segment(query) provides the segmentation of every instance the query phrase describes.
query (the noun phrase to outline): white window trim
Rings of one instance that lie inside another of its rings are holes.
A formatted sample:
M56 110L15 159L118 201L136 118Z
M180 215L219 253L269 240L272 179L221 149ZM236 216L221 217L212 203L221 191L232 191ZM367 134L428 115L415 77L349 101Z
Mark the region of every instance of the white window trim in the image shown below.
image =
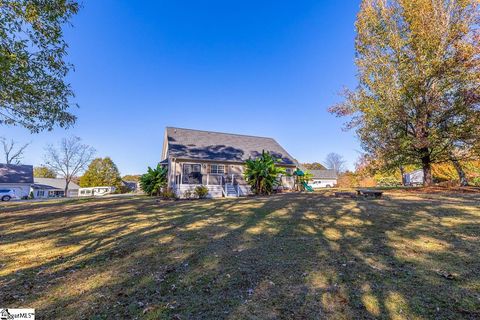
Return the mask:
M222 164L210 164L210 168L209 173L212 174L219 174L219 175L227 173L226 172L226 165ZM219 167L220 168L221 167L223 168L220 173ZM216 170L213 170L214 167L216 167Z

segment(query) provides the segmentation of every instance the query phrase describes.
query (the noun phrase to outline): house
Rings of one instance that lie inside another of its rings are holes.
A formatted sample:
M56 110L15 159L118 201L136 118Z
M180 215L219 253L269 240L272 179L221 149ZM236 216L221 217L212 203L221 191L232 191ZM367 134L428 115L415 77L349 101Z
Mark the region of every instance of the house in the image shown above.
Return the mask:
M313 188L315 189L320 188L327 188L334 187L337 183L338 176L335 170L331 170L329 169L327 170L309 170L308 172L314 176L311 179L308 184Z
M122 180L121 185L131 192L137 192L139 188L138 186L138 182L134 181L126 181Z
M405 173L403 177L404 184L407 186L418 186L423 185L424 179L424 173L422 169L421 169L406 173Z
M20 165L4 164L0 164L0 189L10 189L14 191L16 195L19 199L29 197L30 187L34 182L33 173L33 166L29 165Z
M34 178L34 184L32 184L31 189L34 198L50 198L65 197L65 189L66 183L65 179L61 178ZM68 188L68 197L77 197L80 187L76 184L74 182L70 182Z
M182 197L186 192L194 190L196 186L203 185L209 189L209 197L233 197L244 196L250 194L250 189L243 177L244 167L246 160L260 156L263 151L268 151L279 160L278 165L284 167L290 175L297 168L297 162L285 149L272 138L235 134L167 127L165 131L161 164L168 167L168 186L173 189L177 196ZM279 177L281 185L288 189L294 187L294 179L290 176Z

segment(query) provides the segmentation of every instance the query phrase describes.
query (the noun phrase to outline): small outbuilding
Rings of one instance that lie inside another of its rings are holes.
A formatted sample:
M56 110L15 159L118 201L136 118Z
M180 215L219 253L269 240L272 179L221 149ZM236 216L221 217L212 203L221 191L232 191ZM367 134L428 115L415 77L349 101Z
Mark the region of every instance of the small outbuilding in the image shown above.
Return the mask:
M420 169L407 173L405 173L403 177L404 183L407 186L419 186L423 185L424 179L424 173L422 169Z

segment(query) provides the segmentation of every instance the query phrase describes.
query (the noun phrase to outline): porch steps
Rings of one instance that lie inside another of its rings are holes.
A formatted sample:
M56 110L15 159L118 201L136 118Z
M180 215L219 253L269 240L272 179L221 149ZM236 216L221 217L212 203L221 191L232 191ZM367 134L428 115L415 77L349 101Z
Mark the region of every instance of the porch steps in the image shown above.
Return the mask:
M230 184L226 184L225 193L226 193L226 197L237 197L237 192L234 186Z

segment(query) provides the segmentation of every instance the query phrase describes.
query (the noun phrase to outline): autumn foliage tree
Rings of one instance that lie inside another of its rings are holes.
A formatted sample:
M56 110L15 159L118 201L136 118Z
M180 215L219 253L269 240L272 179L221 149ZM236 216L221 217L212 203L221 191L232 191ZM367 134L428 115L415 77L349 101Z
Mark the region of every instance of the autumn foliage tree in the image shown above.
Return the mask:
M120 188L122 179L121 179L119 170L115 164L109 156L104 158L97 158L93 160L89 165L87 169L79 181L81 187L113 186L113 187Z
M35 178L56 178L57 176L56 172L46 166L41 166L37 167L34 167L33 173Z
M310 163L302 163L301 166L308 170L324 170L327 168L324 165L318 162L314 162Z
M398 168L405 164L418 165L423 168L426 186L432 184L432 164L455 160L460 153L464 159L472 154L470 150L478 144L480 113L480 28L479 0L363 0L356 23L357 35L355 44L359 83L355 91L346 90L344 94L345 100L329 110L337 115L351 117L346 127L355 129L367 154L372 158L379 159L384 168Z

